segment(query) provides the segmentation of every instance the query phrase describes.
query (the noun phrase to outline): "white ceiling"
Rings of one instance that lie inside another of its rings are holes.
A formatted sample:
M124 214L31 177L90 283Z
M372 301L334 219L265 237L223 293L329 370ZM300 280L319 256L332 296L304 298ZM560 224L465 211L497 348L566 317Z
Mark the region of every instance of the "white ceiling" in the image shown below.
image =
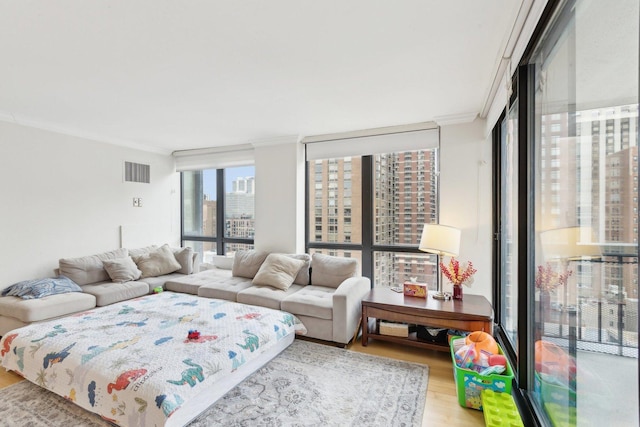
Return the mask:
M163 152L243 143L291 135L307 136L468 116L481 112L487 99L502 55L522 4L522 0L237 0L122 0L118 1L58 0L0 0L0 119L119 144Z

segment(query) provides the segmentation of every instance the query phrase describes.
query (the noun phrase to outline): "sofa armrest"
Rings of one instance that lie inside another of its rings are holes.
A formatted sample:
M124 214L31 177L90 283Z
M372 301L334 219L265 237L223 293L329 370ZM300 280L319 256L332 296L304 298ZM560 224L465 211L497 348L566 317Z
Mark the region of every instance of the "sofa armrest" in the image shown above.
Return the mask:
M346 344L352 339L361 319L361 301L371 289L371 283L369 278L360 276L348 278L340 284L333 296L333 340L339 343Z

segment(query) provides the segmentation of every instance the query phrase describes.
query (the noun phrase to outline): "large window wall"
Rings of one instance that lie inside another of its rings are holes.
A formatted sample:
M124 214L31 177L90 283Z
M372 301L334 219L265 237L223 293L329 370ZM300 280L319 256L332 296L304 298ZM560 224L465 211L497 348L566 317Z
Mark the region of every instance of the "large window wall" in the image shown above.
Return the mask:
M617 425L639 425L638 358L638 153L639 29L640 1L603 2L588 0L552 1L537 34L514 77L515 93L501 121L495 126L497 210L496 232L500 233L496 264L498 287L497 333L514 363L520 396L532 419L543 425L609 425L614 419Z
M362 274L371 278L374 286L395 286L414 278L435 288L437 279L436 256L418 251L417 247L424 222L437 222L437 148L358 156L317 159L308 162L308 251L357 258L362 268Z
M204 263L210 263L215 255L231 255L237 250L253 248L255 229L255 166L244 167L231 167L223 169L210 169L187 171L181 172L182 200L182 239L183 245L189 246L201 254L201 258Z

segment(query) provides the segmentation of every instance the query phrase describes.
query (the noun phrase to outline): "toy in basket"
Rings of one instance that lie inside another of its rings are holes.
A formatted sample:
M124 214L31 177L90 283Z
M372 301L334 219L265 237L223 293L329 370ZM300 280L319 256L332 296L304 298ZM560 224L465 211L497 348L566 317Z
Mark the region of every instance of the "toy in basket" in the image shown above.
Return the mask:
M474 338L464 337L452 337L451 342L451 354L454 365L454 374L459 404L464 407L482 410L481 392L486 389L498 392L511 393L513 374L511 368L500 347L490 335L482 332L487 335L475 334ZM493 350L497 348L497 353L481 348L477 343L487 341L487 347Z

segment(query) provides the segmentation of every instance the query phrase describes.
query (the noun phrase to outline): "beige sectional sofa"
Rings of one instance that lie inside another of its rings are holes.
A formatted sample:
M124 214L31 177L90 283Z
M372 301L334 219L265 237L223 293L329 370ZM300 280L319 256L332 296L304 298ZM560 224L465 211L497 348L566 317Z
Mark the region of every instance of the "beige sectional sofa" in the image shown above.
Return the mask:
M61 317L149 294L159 287L166 290L284 310L298 317L309 331L306 336L345 345L353 338L361 317L361 301L371 288L370 279L358 275L357 260L317 254L270 254L253 250L236 252L231 270L215 268L199 272L198 256L189 248L169 248L165 245L129 250L125 248L85 257L60 259L58 273L71 279L80 286L83 292L74 292L27 300L12 296L0 297L0 336L13 329L31 323Z

